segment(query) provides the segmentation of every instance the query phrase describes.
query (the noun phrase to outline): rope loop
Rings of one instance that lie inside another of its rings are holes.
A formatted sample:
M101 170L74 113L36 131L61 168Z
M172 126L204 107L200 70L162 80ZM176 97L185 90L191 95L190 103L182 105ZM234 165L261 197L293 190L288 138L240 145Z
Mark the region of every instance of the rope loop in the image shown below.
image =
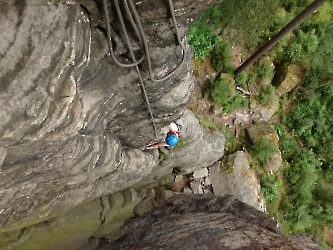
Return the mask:
M125 24L123 16L119 4L119 0L113 0L117 15L119 19L121 26L130 55L132 62L126 64L119 62L114 53L112 42L112 38L107 0L103 0L103 4L107 34L108 44L109 44L110 54L113 60L118 66L123 67L135 67L139 78L140 83L143 93L150 115L155 134L155 140L157 136L157 132L154 118L148 98L143 80L138 66L143 60L145 57L147 60L150 80L154 82L160 82L165 80L171 76L179 67L183 62L185 55L185 48L184 41L181 40L176 19L173 5L172 0L167 0L169 7L171 16L174 26L176 33L177 40L182 50L182 58L180 64L174 69L169 73L165 76L159 79L154 78L148 48L146 37L142 27L140 19L132 0L122 0L125 10L126 15L128 18L133 28L135 33L139 40L143 48L144 52L138 61L135 57L133 50Z

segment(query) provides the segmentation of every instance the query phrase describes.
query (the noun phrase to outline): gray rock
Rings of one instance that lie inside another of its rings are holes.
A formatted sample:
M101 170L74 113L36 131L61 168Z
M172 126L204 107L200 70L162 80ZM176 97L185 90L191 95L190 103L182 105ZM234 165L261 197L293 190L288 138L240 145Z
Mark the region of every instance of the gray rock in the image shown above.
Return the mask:
M182 175L177 175L176 177L175 175L175 180L173 181L177 182L180 182L182 180L184 176Z
M254 114L254 116L258 116L259 114L259 117L252 117L256 120L268 122L279 108L279 98L277 94L273 93L268 96L269 100L267 104L268 105L262 105L258 103L251 104L251 109L253 110Z
M212 184L210 178L207 176L205 179L205 186L211 185Z
M288 249L291 247L294 249L310 249L308 250L322 249L317 242L306 235L291 236L287 237L282 235L277 223L269 216L248 205L243 203L231 196L217 197L210 194L176 194L164 206L152 211L141 218L129 221L124 227L124 231L128 232L118 239L113 241L107 249L126 249L130 250L147 249Z
M101 225L100 214L102 210L99 200L95 200L77 207L68 213L62 216L55 217L37 224L20 229L0 234L0 245L1 249L78 249L82 249L87 244L90 237Z
M248 155L241 151L239 151L231 155L226 156L220 165L217 164L210 168L211 178L213 189L214 194L220 196L228 195L232 195L241 201L256 208L260 210L259 201L260 188L254 171L250 169L250 165L248 159Z
M279 65L277 74L278 76L275 83L277 86L276 92L278 95L282 95L287 93L291 90L295 88L301 81L303 76L302 69L299 65L291 64L289 65Z
M271 124L262 121L252 125L251 127L247 128L247 132L253 144L254 143L259 140L264 138L265 139L270 140L276 143L278 142L279 138L276 132Z
M203 169L199 169L193 172L193 177L194 179L199 178L205 177L208 176L208 169L206 168L201 168Z
M193 85L191 63L192 50L186 43L185 34L192 23L187 19L194 19L215 1L174 1L175 8L183 11L176 13L185 50L181 49L175 37L175 30L170 21L170 13L163 1L134 1L149 43L154 77L170 73L168 78L158 82L149 81L146 59L139 68L144 81L158 132L156 140L163 140L165 135L160 132L169 122L179 119L185 128L184 135L187 144L181 149L171 151L162 168L159 164L158 151L144 152L136 149L156 136L143 96L136 69L118 67L108 54L108 46L103 29L104 24L100 1L56 1L41 2L33 0L2 3L0 16L2 39L0 47L0 79L2 83L0 89L0 157L1 161L0 186L0 230L2 235L16 234L23 228L63 219L60 215L66 214L77 206L95 201L101 197L134 187L141 188L154 183L176 168L184 172L207 166L223 155L224 139L203 132L195 118L184 109L192 93ZM117 58L122 61L127 60L127 48L123 43L118 17L112 16L112 28L118 34L114 38Z
M190 187L184 187L184 191L183 192L188 194L191 193L192 195L193 191Z
M195 179L191 181L190 184L191 188L193 191L193 193L197 194L201 194L203 193L203 189L201 181L201 179Z

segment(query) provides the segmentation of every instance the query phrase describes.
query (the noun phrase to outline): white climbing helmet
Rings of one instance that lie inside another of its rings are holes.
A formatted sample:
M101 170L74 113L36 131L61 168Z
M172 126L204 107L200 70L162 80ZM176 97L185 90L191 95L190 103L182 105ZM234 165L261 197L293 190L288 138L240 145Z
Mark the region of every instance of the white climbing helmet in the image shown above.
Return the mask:
M172 133L177 134L179 135L182 131L181 132L181 127L180 125L173 122L169 124L169 132Z

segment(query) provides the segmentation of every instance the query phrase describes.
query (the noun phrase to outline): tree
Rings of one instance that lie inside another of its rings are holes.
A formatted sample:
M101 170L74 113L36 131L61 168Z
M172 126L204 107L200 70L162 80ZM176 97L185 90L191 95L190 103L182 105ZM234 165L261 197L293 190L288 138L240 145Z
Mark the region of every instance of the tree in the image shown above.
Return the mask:
M271 39L260 48L249 58L239 67L235 70L234 74L237 75L239 74L248 67L262 55L271 48L279 41L288 33L295 29L298 26L317 9L327 1L325 0L316 0L307 7L290 22L279 32Z

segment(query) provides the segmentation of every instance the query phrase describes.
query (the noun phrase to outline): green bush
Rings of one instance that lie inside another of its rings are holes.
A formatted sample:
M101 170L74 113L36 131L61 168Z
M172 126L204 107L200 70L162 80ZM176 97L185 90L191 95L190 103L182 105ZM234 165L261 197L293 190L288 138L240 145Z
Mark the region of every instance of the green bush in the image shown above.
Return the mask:
M235 90L235 86L231 83L225 79L219 77L215 79L211 77L207 80L206 84L205 93L214 103L220 104L222 105L225 112L228 113L238 108L248 106L249 102L248 100Z
M240 94L238 92L230 101L223 106L225 112L228 113L229 113L239 108L243 107L247 107L249 104L249 103L248 99L247 99Z
M280 177L279 178L279 173L270 174L266 173L262 173L259 177L260 178L261 188L264 195L265 199L271 206L275 207L275 211L277 207L274 203L278 202L280 198L282 185L282 181Z
M301 30L294 32L295 34L290 44L286 46L284 51L281 56L280 61L284 61L284 63L293 63L300 62L304 64L311 64L312 57L310 55L316 51L319 43L317 35L315 33L315 29L314 29L309 32L305 32Z
M263 79L272 79L274 75L274 68L270 65L266 63L259 63L259 64L256 70L257 70L257 75Z
M214 49L212 53L212 65L215 69L215 70L219 72L223 72L233 74L235 67L231 66L232 54L232 48L231 44L220 41L216 44Z
M243 86L246 81L247 81L248 77L248 75L246 71L242 71L241 73L236 76L235 80L238 85Z
M222 78L218 77L217 79L211 78L206 82L206 94L208 94L212 101L219 104L224 105L228 103L236 94L236 91L234 87L226 80Z
M275 91L275 87L271 85L267 85L267 86L262 89L264 90L261 90L257 98L257 100L258 100L260 104L265 105L267 105L269 102L270 95L272 95Z
M190 45L192 45L194 50L194 57L201 59L202 59L209 54L213 47L212 46L215 42L219 40L219 37L215 34L213 29L208 23L203 20L203 18L198 18L200 19L196 20L192 27L188 32L187 35L187 39Z
M265 139L261 138L263 139L260 139L254 143L250 150L250 154L253 155L251 156L261 162L263 164L265 164L277 151L275 144L273 141Z

